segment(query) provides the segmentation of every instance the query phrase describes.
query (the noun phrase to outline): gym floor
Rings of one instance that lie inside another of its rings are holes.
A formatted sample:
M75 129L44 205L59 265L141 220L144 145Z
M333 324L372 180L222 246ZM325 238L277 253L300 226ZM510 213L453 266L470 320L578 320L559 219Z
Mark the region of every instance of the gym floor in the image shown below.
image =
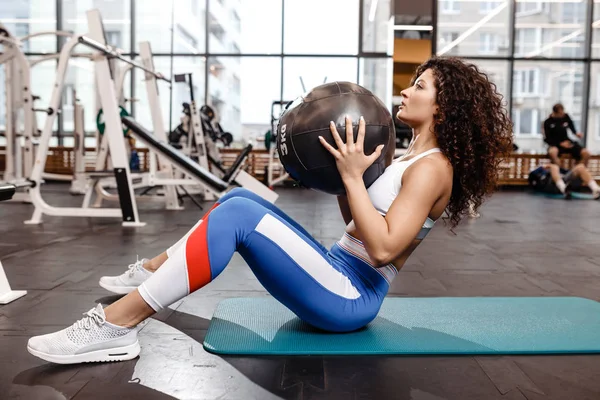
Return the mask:
M32 215L30 205L4 203L0 208L2 240L0 244L0 257L13 289L28 289L28 295L0 309L0 398L17 399L235 399L412 399L416 400L473 399L537 400L542 399L600 399L600 355L403 357L237 357L212 355L203 350L202 342L217 303L229 297L268 296L238 255L214 282L156 315L140 333L142 351L138 359L119 363L64 366L49 364L32 356L25 350L28 337L65 328L99 302L106 304L119 299L97 286L101 275L122 273L137 257L152 257L180 238L203 214L188 200L185 211L167 212L155 205L141 204L141 216L148 226L134 230L123 229L116 220L61 218L47 217L43 226L28 226L21 223ZM453 235L439 222L393 283L389 296L579 296L600 301L600 250L597 245L600 226L597 221L599 202L554 200L518 192L497 192L483 208L481 218L464 222ZM344 227L334 197L299 189L277 189L281 196L277 204L328 246L340 237ZM66 185L50 184L44 190L51 204L77 204L82 198L69 196Z

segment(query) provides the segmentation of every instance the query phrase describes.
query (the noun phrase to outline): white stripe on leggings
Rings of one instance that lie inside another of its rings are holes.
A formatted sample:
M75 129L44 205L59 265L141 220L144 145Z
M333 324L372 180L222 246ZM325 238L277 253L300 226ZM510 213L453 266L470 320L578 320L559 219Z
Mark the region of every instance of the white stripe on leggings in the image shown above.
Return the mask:
M297 235L293 230L270 214L266 214L260 221L255 230L263 235L276 244L299 266L326 289L335 294L348 299L355 299L360 297L360 293L352 284L349 278L331 266L327 260L317 251L313 248L302 238Z
M143 283L138 288L138 292L144 300L153 310L157 312L166 307L181 299L189 294L189 283L186 259L186 240L178 246L160 268L155 272Z
M179 241L167 249L166 252L168 257L171 257L174 253L181 245L187 241L187 239L191 234L203 221L201 218L183 237L179 239Z

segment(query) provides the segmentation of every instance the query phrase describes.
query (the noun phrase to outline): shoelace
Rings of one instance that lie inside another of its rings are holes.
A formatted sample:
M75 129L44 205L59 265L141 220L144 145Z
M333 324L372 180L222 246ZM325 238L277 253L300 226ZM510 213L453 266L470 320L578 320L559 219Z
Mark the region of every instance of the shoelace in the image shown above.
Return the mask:
M132 264L128 265L129 277L131 277L134 275L135 271L140 269L141 267L142 269L142 260L139 259L139 255L137 255L136 258L136 263Z
M81 329L83 328L87 330L91 329L94 324L100 326L104 324L106 320L106 318L98 312L96 308L95 308L83 314L86 317L74 323L73 326L74 329Z

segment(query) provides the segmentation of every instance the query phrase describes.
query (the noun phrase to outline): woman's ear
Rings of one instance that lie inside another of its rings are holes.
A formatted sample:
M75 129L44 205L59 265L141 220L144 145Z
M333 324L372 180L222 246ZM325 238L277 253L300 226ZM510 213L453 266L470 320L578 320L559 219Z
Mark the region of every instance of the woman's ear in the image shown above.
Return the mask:
M432 129L442 121L443 117L442 113L439 107L439 106L436 105L434 109L433 118L433 122Z

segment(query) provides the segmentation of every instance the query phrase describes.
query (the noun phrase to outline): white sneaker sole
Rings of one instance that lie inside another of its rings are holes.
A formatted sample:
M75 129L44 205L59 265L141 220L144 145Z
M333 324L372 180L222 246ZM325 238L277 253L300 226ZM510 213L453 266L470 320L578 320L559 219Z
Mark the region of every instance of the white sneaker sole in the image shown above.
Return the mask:
M116 286L105 284L101 281L99 281L99 285L103 288L111 292L118 294L128 294L136 289L137 289L137 287L129 286Z
M98 362L110 362L131 360L137 357L140 352L140 348L139 341L134 342L136 343L127 346L107 349L98 350L86 353L71 355L57 355L49 354L35 350L28 345L27 348L28 352L33 355L46 361L58 364L72 364Z

